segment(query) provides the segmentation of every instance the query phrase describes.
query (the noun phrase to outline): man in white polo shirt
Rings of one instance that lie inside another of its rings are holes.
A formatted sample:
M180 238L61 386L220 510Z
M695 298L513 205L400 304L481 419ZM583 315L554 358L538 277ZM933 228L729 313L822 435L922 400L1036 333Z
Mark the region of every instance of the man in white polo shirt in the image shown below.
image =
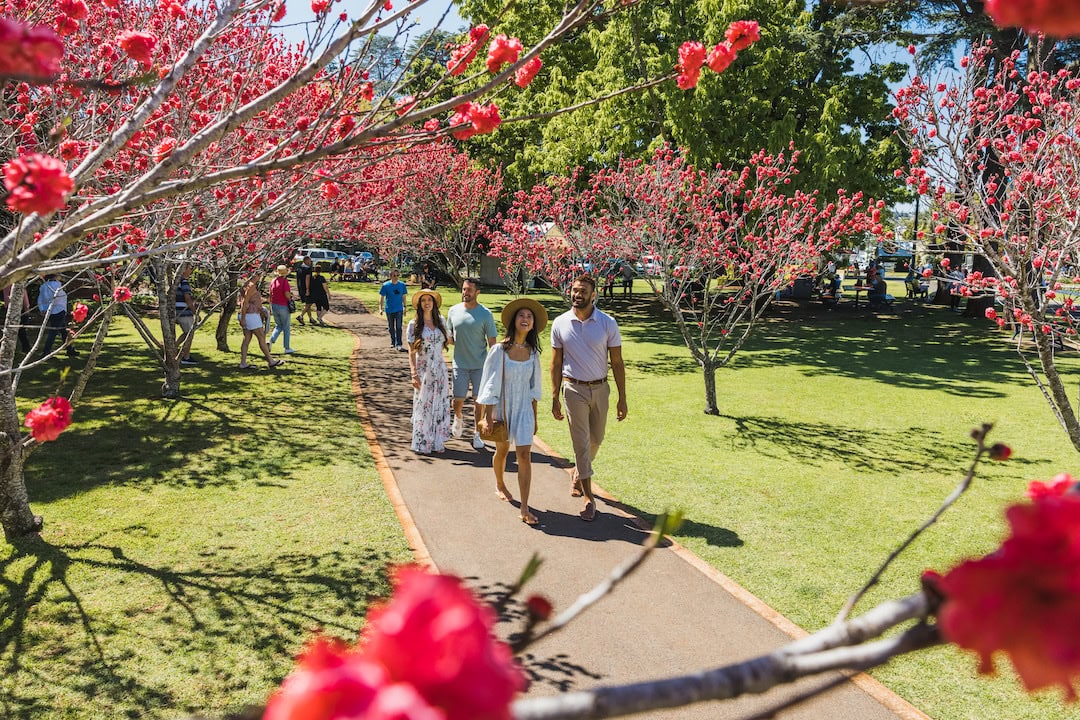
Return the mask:
M553 354L551 373L553 388L552 415L557 420L562 420L564 403L574 449L576 466L571 495L575 497L585 494L585 505L579 516L589 522L595 518L596 506L591 484L593 474L592 463L605 436L610 390L607 374L609 362L618 391L617 418L621 422L627 415L624 365L621 352L621 337L616 320L595 307L596 283L590 275L582 275L574 280L570 291L571 309L556 318L552 324L551 343Z

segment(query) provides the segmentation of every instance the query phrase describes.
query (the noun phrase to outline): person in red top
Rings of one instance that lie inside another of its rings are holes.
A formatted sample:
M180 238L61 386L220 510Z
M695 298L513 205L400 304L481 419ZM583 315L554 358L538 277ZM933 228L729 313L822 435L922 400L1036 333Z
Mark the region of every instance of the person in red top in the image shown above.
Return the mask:
M292 299L292 292L288 277L289 268L285 265L279 265L276 269L277 274L270 286L271 311L275 326L268 343L272 346L280 334L284 336L285 354L291 354L295 352L291 347L290 340L291 311L289 306Z

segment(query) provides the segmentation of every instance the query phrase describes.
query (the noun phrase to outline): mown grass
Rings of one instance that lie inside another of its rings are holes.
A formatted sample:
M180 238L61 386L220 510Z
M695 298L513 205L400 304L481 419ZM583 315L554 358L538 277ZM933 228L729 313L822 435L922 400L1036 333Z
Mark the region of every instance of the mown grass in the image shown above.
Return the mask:
M125 321L116 321L98 372L67 433L32 456L27 472L33 508L46 518L45 540L0 549L0 716L7 718L175 717L190 710L216 717L263 700L289 669L296 651L315 630L354 638L372 601L388 593L386 567L411 557L375 471L351 397L348 364L353 338L335 329L298 328L292 345L301 351L276 371L236 369L239 355L216 352L209 327L198 336L193 352L204 360L198 367L184 369L181 401L160 401L157 368ZM29 406L55 389L58 366L25 378L21 390Z
M893 314L871 315L864 310L780 309L717 379L720 416L705 416L702 374L641 280L635 297L608 304L623 330L630 414L624 423L609 422L607 438L596 463L597 480L631 509L649 518L670 508L681 508L688 516L676 539L805 629L818 629L832 620L844 602L902 540L940 505L962 477L975 450L968 431L986 421L995 423L992 439L1010 444L1015 454L1007 463L983 463L970 493L894 565L863 605L916 592L924 568L947 569L962 558L990 551L1003 536L1003 507L1022 498L1028 480L1076 470L1078 458L1006 338L985 321L964 319L940 307L906 304L901 287ZM936 720L1080 718L1077 708L1065 706L1055 690L1029 697L1008 671L998 678L977 677L974 657L946 647L897 660L873 674ZM539 434L564 457L573 457L566 425L541 412ZM511 297L491 290L480 298L495 314ZM374 285L353 285L347 291L377 306ZM1063 354L1059 366L1075 381L1080 361L1074 354ZM566 309L560 297L536 294L553 315ZM448 304L455 296L453 289L441 289Z

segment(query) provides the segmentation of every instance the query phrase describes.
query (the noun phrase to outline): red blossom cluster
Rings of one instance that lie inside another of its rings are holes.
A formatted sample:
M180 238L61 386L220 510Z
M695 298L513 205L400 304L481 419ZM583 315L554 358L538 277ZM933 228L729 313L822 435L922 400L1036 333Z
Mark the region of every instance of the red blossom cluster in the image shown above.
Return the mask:
M72 414L72 407L67 398L57 396L47 399L36 408L27 413L24 425L29 428L34 439L38 442L54 441L71 424Z
M1030 32L1041 33L1057 37L1069 37L1080 35L1080 3L1076 0L986 0L985 11L997 25L1004 27L1020 27Z
M951 642L979 653L981 673L992 673L995 653L1006 653L1029 692L1056 685L1062 687L1070 700L1078 699L1074 684L1080 677L1080 495L1072 478L1061 474L1049 483L1033 483L1029 491L1032 503L1010 507L1006 513L1011 532L998 550L980 559L966 561L943 576L928 572L926 579L945 598L937 616L942 633Z
M24 213L50 213L60 209L66 204L68 196L74 189L74 184L63 162L52 157L36 153L31 153L11 160L3 166L4 185L8 193L6 204L14 211Z
M725 40L706 52L705 46L697 41L687 41L681 45L678 52L679 60L677 67L678 73L676 80L678 87L684 90L696 87L699 81L702 66L706 65L716 73L723 73L737 57L737 53L760 39L759 26L756 21L735 21L730 24L725 33Z
M493 132L501 122L498 107L493 103L482 105L477 103L467 102L457 107L450 121L451 128L461 128L451 133L459 140L464 140L477 134L483 134Z
M524 677L513 660L508 647L491 636L495 618L490 608L480 602L453 576L429 574L417 568L403 568L396 572L393 595L387 604L371 612L360 643L354 649L330 640L317 640L302 655L296 668L268 703L264 720L343 720L362 717L372 720L407 718L422 720L509 720L512 696L524 687Z
M51 28L43 25L32 25L4 17L0 17L0 75L38 81L47 80L58 74L64 50L61 40Z

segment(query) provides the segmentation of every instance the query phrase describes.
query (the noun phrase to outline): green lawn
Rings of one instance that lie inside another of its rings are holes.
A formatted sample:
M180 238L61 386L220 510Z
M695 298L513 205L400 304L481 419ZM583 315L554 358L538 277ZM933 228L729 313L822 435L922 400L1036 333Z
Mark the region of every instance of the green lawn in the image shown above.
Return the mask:
M262 701L288 670L301 643L319 628L338 636L354 637L372 600L387 594L386 566L412 558L378 478L355 411L347 369L352 337L333 329L298 328L292 344L301 351L279 370L238 371L238 355L216 352L209 327L197 337L194 353L204 359L199 367L184 369L182 401L167 402L156 399L160 381L151 361L125 321L116 321L101 367L69 431L34 455L27 472L34 510L46 517L46 543L32 542L0 550L0 717L9 718L175 717L184 710L219 715ZM44 397L55 384L57 369L25 381L21 389L26 398Z
M1009 462L984 464L970 493L893 567L866 603L916 592L923 568L946 569L963 557L992 550L1004 530L1002 511L1006 504L1021 499L1028 480L1076 470L1078 458L1007 341L989 322L962 318L939 307L919 305L909 314L901 286L893 315L872 316L862 311L810 309L810 314L781 311L758 332L731 367L717 372L719 418L702 414L704 380L675 330L639 279L633 301L617 297L609 309L621 323L628 380L629 418L619 425L612 421L596 464L597 481L647 519L671 507L682 508L688 517L676 539L798 624L811 631L829 623L847 598L905 536L938 507L962 476L975 448L967 432L985 421L995 422L993 437L1014 447ZM873 674L937 720L1080 718L1080 710L1065 707L1055 691L1033 698L1021 691L1012 675L989 679L975 676L975 659L948 648L898 660ZM541 412L539 434L564 457L572 457L567 427ZM496 313L511 297L491 290L480 297ZM374 284L346 287L377 309ZM535 295L555 314L567 307L559 297ZM1075 376L1080 370L1080 357L1063 355L1060 364ZM457 294L442 288L447 303Z
M194 350L205 362L185 372L183 401L161 402L154 367L121 320L95 383L69 432L34 456L28 472L36 511L46 515L48 545L31 543L4 550L0 607L0 716L18 718L154 717L191 709L216 715L262 699L287 669L293 652L315 627L344 636L355 634L371 599L386 593L385 565L410 557L375 473L350 398L347 361L352 338L332 329L296 328L296 354L281 371L239 372L236 354L216 353L205 330ZM870 601L914 592L922 568L945 569L961 557L992 548L1002 531L1001 508L1020 497L1028 480L1075 469L1077 457L1005 341L986 324L936 309L876 318L853 312L777 315L718 378L721 417L704 416L701 375L640 280L631 301L618 296L610 309L623 325L631 417L611 426L597 464L598 482L646 517L677 506L688 514L678 540L806 629L820 628L890 550L950 492L970 460L969 428L987 420L997 422L994 438L1014 446L1008 463L986 465L968 496L890 571ZM944 649L897 661L874 675L938 720L1079 718L1052 693L1029 699L1011 677L976 679L972 657ZM565 426L541 412L540 435L566 457L572 454ZM376 284L337 283L332 290L355 295L377 309ZM56 384L54 375L23 381L27 407ZM480 299L497 312L511 297L488 291ZM538 295L552 313L566 307L555 295ZM1072 374L1080 370L1076 358L1062 361ZM445 301L456 301L457 292L442 288Z

